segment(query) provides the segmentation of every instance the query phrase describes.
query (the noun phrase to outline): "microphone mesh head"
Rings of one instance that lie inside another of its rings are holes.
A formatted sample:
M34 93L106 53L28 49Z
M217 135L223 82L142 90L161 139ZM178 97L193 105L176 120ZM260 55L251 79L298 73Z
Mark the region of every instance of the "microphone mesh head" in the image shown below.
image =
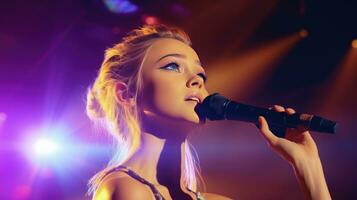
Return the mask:
M225 119L225 109L224 109L226 102L230 101L223 96L218 93L214 93L214 94L207 96L200 107L200 112L206 117L211 120L221 120Z

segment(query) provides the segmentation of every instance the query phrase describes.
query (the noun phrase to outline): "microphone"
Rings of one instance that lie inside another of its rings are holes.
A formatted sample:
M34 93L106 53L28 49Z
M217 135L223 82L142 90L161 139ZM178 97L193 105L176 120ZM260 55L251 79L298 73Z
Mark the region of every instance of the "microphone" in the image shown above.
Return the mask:
M296 128L303 131L306 130L314 131L332 134L336 132L337 123L333 121L325 119L321 117L308 114L297 113L290 115L284 112L278 112L265 108L257 107L236 102L230 100L223 96L218 93L214 93L214 94L207 96L204 100L196 109L200 117L204 119L207 118L211 120L235 120L255 123L257 126L258 122L258 116L264 116L268 123L270 128L275 135L279 137L285 137L285 128Z

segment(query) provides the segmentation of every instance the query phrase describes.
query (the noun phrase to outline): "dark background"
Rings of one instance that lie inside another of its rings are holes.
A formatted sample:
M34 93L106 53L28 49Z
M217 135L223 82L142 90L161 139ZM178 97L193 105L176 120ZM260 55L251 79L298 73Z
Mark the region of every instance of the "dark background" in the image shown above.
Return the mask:
M120 40L128 31L150 22L148 17L155 17L157 22L181 27L190 35L195 48L205 66L209 77L208 88L211 92L218 91L236 100L261 106L269 106L276 104L292 107L301 112L313 113L338 121L340 125L336 135L313 134L318 146L326 177L333 199L356 199L357 138L355 132L356 116L357 50L351 47L352 40L357 38L357 1L310 1L298 0L280 1L276 0L252 1L247 0L237 1L130 1L139 8L135 13L123 14L110 12L103 1L95 0L77 1L63 0L59 1L1 1L0 9L0 199L90 199L85 196L87 181L94 173L104 167L110 156L111 139L95 132L85 114L85 90L93 81L103 58L104 50ZM208 192L218 193L237 199L303 199L291 167L268 148L253 125L237 122L210 122L203 130L192 136L192 142L197 149ZM46 162L34 161L31 152L31 141L40 135L59 137L65 151L50 156ZM269 74L257 70L243 75L252 84L240 84L243 76L237 71L257 65L269 69ZM308 32L308 36L290 43L279 40L294 35L303 29ZM229 85L215 77L228 77ZM249 59L243 60L249 52ZM231 64L237 58L237 65ZM280 47L287 43L287 48Z

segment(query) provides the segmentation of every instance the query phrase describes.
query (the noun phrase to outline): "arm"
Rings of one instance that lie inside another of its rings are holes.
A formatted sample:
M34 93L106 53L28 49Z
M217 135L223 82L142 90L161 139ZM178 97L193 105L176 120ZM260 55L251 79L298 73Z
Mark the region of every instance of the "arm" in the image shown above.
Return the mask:
M331 199L331 197L325 180L322 165L319 156L317 147L313 139L308 131L300 131L296 129L288 129L284 138L277 137L271 132L267 123L264 117L260 117L259 120L260 131L272 149L279 155L289 162L293 167L297 179L306 199L311 200L322 200ZM274 106L275 110L279 112L286 112L290 114L296 113L293 109L289 108L285 110L282 106Z
M300 161L294 165L294 171L299 183L300 187L304 194L306 199L312 200L317 199L331 199L331 198L326 182L323 171L322 165L320 159L315 159L313 160L304 160Z

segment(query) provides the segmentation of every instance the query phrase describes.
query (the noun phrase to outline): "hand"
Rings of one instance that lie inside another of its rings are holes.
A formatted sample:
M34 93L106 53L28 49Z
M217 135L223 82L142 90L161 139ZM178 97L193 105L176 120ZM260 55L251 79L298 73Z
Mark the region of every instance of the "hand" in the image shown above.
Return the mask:
M279 155L292 164L300 186L306 199L311 200L330 200L331 198L326 181L324 177L323 169L320 160L316 144L308 131L303 131L293 128L288 128L286 131L285 138L279 138L272 133L267 122L264 117L260 116L259 119L259 125L261 133L273 150L275 150ZM285 112L288 114L295 114L294 110L290 108L284 109L286 108L276 105L275 104L274 109L279 112Z
M303 160L310 160L319 159L318 150L316 144L308 131L301 131L297 129L293 128L287 128L285 138L280 138L276 136L272 133L266 120L264 117L260 116L259 119L259 123L260 131L262 135L266 140L272 149L278 153L282 157L294 166L299 162ZM274 110L278 112L285 112L289 114L293 114L296 112L291 108L286 109L282 106L274 105Z

